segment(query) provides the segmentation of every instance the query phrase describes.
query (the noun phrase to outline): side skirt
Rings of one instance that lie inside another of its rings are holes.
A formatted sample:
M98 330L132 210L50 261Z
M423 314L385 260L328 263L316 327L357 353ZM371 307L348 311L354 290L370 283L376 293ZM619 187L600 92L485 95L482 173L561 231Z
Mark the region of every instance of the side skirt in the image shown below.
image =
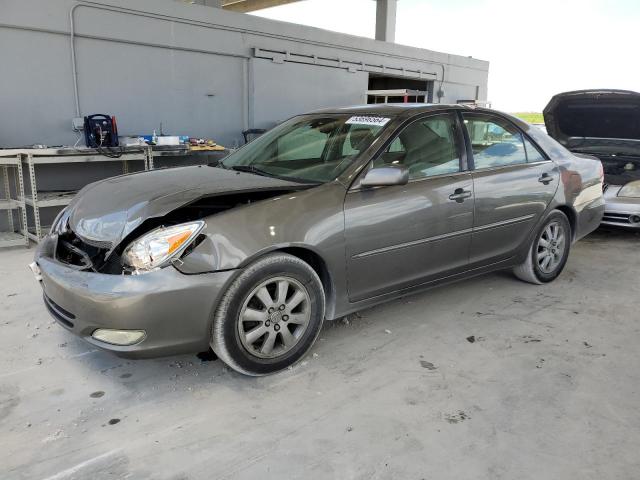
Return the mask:
M515 256L501 261L480 267L463 271L453 275L443 277L399 290L352 303L347 304L345 309L336 310L334 314L331 318L327 317L326 320L335 320L351 313L383 303L408 295L412 295L418 293L437 287L453 283L471 278L495 271L507 269L516 265Z

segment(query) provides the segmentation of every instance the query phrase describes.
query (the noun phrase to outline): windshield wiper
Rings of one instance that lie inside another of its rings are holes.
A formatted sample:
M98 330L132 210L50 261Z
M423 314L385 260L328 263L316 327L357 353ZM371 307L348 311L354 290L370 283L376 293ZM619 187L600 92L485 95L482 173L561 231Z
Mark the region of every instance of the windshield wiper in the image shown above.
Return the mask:
M252 173L258 175L270 177L274 177L275 175L269 173L259 168L252 165L235 165L228 168L236 171Z
M235 166L225 167L236 171L252 173L258 175L274 178L291 182L309 184L314 185L318 185L322 183L320 182L301 178L285 176L267 172L253 165L237 165Z

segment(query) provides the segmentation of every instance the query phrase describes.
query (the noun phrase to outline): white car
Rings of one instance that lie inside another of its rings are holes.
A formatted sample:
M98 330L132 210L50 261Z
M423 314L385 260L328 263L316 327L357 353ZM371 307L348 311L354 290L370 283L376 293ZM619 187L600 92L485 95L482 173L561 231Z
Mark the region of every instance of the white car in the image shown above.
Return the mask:
M623 90L582 90L562 93L554 96L545 108L543 113L548 134L573 152L598 156L602 162L605 176L604 193L606 204L602 224L640 230L640 93Z

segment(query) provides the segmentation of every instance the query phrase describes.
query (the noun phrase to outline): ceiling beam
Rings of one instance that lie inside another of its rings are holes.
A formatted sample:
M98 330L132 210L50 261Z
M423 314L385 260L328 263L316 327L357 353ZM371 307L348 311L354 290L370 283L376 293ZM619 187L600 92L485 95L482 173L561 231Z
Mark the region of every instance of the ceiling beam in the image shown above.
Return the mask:
M221 5L223 9L238 12L245 13L253 11L282 5L295 2L301 0L221 0Z

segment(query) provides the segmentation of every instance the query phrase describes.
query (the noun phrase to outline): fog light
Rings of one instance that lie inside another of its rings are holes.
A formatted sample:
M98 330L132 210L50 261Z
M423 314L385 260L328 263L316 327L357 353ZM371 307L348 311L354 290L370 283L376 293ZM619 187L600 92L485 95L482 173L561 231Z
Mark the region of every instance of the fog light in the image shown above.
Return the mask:
M126 346L135 344L143 340L146 335L145 330L124 330L102 329L98 329L93 332L92 337L97 340L114 345Z

